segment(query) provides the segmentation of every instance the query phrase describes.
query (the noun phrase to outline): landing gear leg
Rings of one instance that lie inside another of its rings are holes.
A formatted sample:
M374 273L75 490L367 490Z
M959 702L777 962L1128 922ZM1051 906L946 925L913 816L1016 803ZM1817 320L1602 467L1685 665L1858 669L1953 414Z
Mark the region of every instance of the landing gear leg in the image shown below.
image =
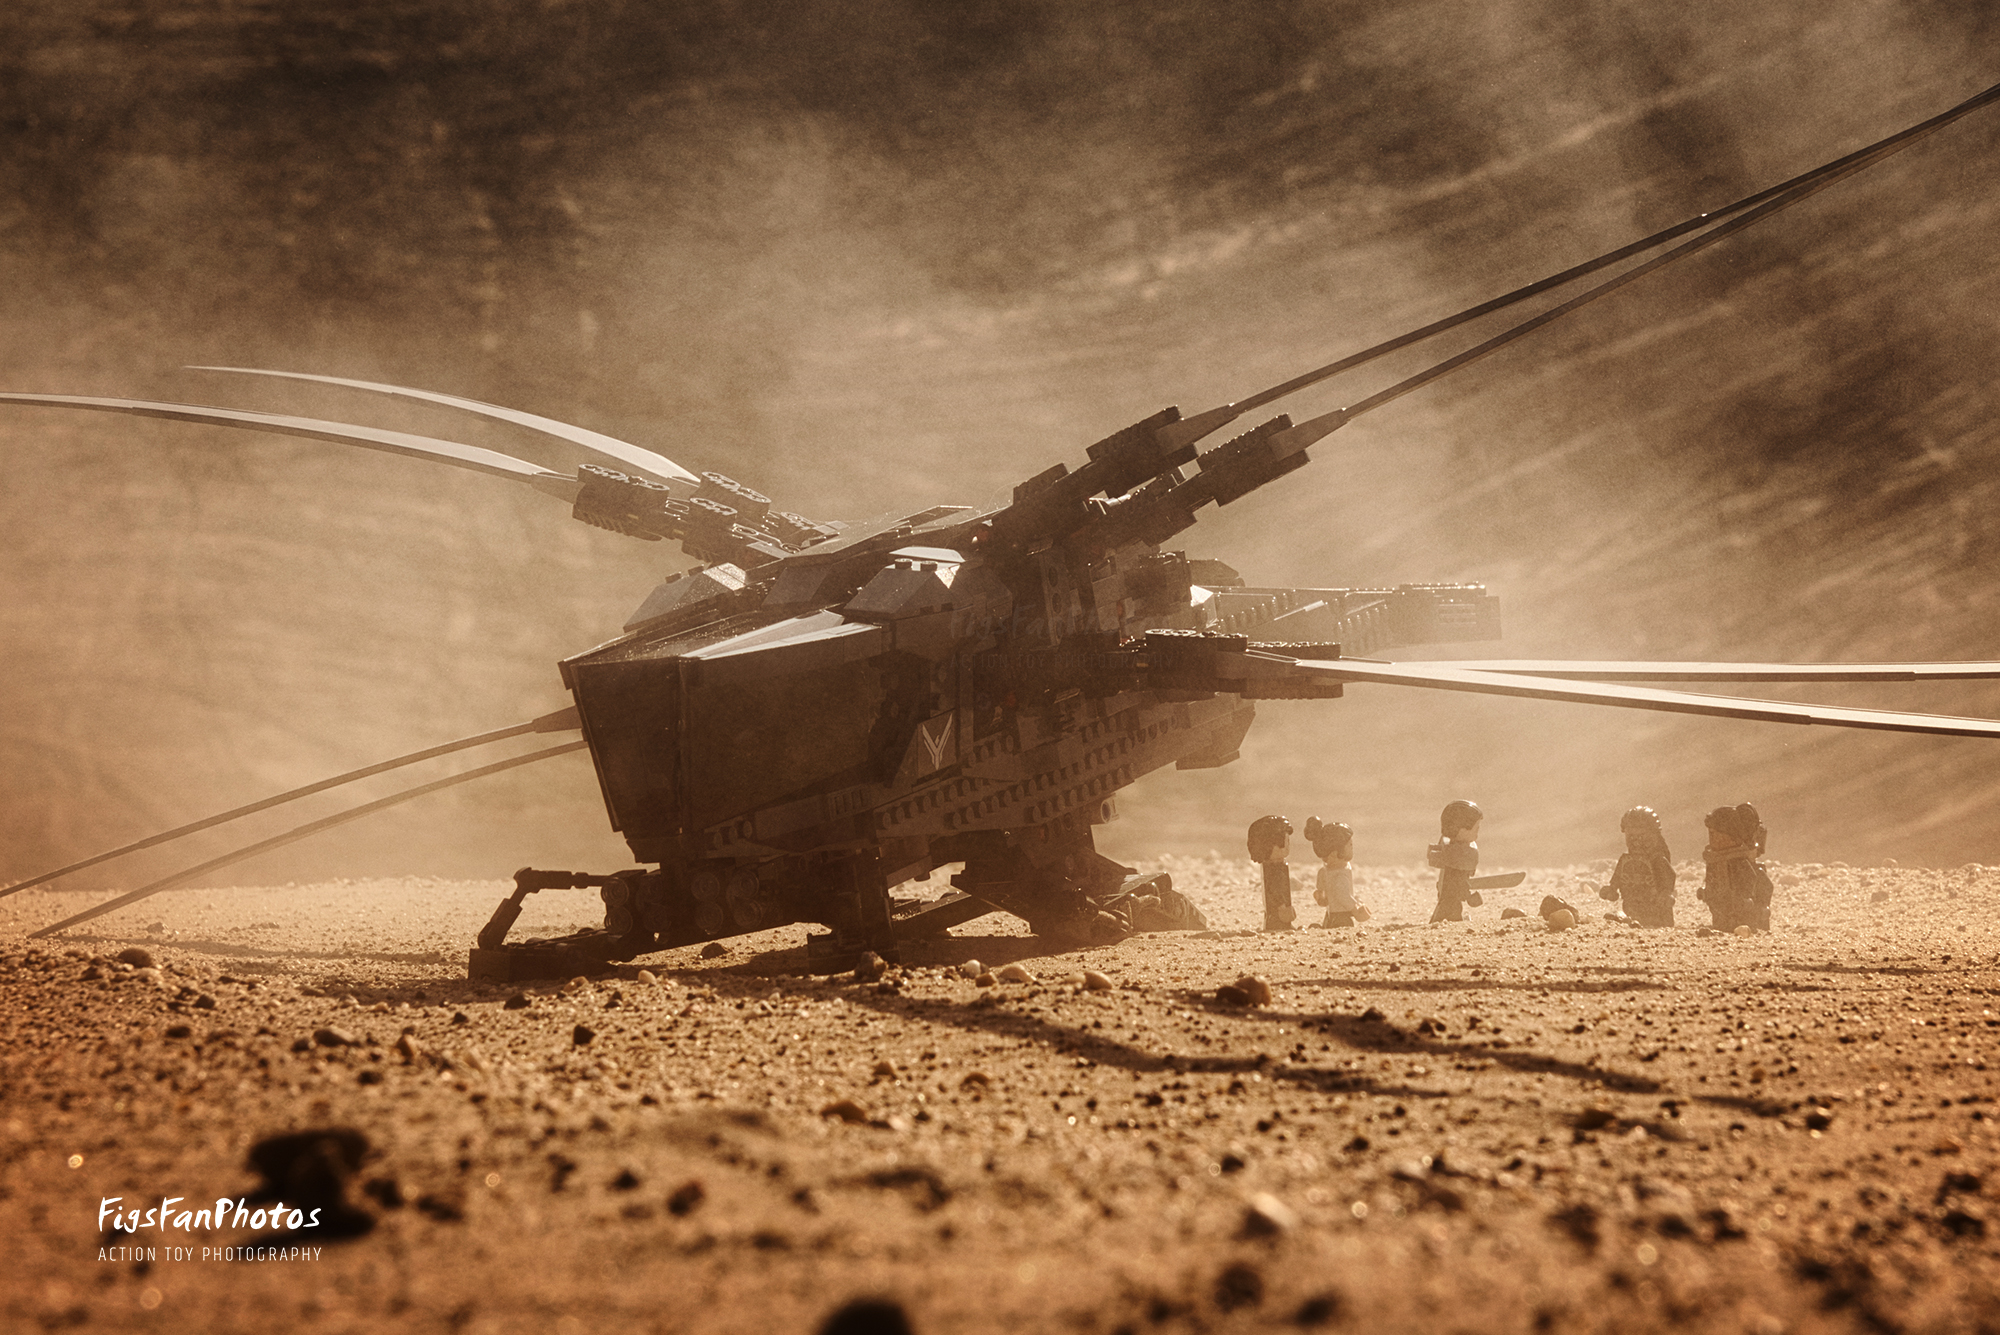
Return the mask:
M827 905L823 920L832 930L823 934L807 934L808 967L811 972L825 974L855 969L870 951L889 963L901 962L891 918L887 887L882 884L877 858L864 854L830 863L823 873L820 891Z

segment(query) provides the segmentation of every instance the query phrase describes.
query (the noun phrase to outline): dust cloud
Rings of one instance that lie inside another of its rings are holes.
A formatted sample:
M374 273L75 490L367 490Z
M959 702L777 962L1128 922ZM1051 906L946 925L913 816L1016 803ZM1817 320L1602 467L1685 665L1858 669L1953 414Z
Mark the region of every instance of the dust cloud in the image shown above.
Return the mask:
M0 363L8 389L218 402L420 430L570 468L571 447L434 409L180 370L218 364L319 372L437 389L577 422L742 479L801 512L835 518L991 496L1170 401L1190 412L1229 400L1846 152L1964 98L1993 80L1996 21L1918 0L1764 4L1354 3L920 6L366 3L344 6L30 2L0 24ZM1202 520L1185 545L1271 585L1485 579L1502 595L1509 639L1461 655L1855 660L1993 657L1995 285L1990 163L2000 123L1976 118L1708 253L1349 427L1315 449L1316 466ZM560 707L555 661L609 637L679 554L586 529L528 490L382 455L156 423L9 409L0 609L13 677L0 727L0 876L9 880L318 776ZM1488 861L1540 866L1615 853L1617 812L1648 801L1690 852L1703 809L1756 800L1786 857L1993 862L1991 747L1372 689L1331 705L1267 705L1239 763L1212 774L1156 776L1129 791L1101 846L1128 859L1236 846L1263 810L1349 820L1366 863L1416 859L1443 800L1473 795L1488 807ZM587 762L573 756L433 798L256 863L256 876L501 875L518 865L622 865ZM1420 350L1284 405L1299 418L1361 397L1460 346ZM1847 690L1850 703L1994 714L1991 689ZM183 861L109 869L101 884L132 884ZM291 821L184 850L190 862Z

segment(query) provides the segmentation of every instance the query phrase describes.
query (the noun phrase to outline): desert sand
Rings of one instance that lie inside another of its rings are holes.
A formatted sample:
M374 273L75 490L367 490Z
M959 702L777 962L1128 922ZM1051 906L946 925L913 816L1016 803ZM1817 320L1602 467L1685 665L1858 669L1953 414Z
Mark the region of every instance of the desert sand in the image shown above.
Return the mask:
M1163 863L1215 927L1058 955L1000 914L915 946L879 982L805 975L801 927L648 957L601 977L515 986L467 982L462 952L505 888L501 883L394 880L173 892L44 942L25 933L89 903L82 894L28 893L0 902L4 1091L0 1224L9 1240L0 1322L12 1330L599 1332L808 1332L853 1298L888 1298L918 1331L1169 1331L1308 1328L1431 1331L1987 1331L2000 1311L1995 1224L2000 942L1988 910L2000 871L1776 865L1775 930L1748 938L1702 933L1696 869L1682 863L1680 928L1645 932L1600 920L1589 867L1536 871L1458 925L1427 926L1428 874L1415 867L1360 868L1365 928L1259 935L1249 864L1191 857ZM345 1128L366 1140L351 1178L295 1170L286 1208L318 1201L322 1223L283 1236L235 1219L263 1185L251 1147L277 1134ZM586 923L589 894L544 892L515 934L551 934ZM1498 915L1550 892L1587 910L1574 931ZM107 1234L106 1215L178 1196L164 1226ZM1249 972L1269 983L1268 1006L1221 1004L1215 990ZM969 961L1031 982L964 977ZM225 1198L229 1220L179 1219Z

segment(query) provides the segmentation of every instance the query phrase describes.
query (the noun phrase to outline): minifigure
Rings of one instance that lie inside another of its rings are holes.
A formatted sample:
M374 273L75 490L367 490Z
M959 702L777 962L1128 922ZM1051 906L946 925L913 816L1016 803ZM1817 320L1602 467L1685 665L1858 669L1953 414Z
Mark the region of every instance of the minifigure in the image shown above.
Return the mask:
M1733 807L1718 807L1704 819L1710 837L1703 853L1707 875L1698 897L1710 907L1714 929L1731 932L1742 926L1768 931L1773 885L1758 857L1763 852L1767 833L1754 806L1746 802Z
M1477 835L1484 815L1472 801L1457 800L1444 807L1440 816L1441 841L1428 847L1428 865L1440 869L1437 885L1438 902L1429 922L1463 921L1463 907L1483 905L1483 897L1469 885L1478 863Z
M1283 816L1269 815L1254 821L1248 829L1248 855L1263 868L1264 931L1290 931L1296 923L1291 897L1291 879L1287 862L1289 843L1293 828Z
M1674 927L1674 872L1658 814L1650 807L1640 806L1628 810L1620 820L1628 851L1619 858L1609 883L1598 891L1602 899L1622 902L1622 913L1614 916L1639 927Z
M1354 898L1351 864L1353 845L1352 829L1343 823L1324 824L1314 817L1308 819L1305 829L1306 838L1324 863L1317 874L1315 898L1326 910L1321 926L1325 928L1349 927L1366 920L1367 912Z

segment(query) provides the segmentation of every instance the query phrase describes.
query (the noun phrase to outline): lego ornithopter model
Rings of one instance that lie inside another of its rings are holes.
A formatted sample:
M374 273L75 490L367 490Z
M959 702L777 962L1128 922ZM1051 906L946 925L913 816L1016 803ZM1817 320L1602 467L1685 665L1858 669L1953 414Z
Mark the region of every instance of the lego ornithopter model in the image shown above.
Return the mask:
M1153 770L1221 766L1235 757L1260 699L1335 699L1351 682L1452 690L1750 719L1999 737L2000 722L1739 699L1630 683L1996 677L2000 664L1838 665L1390 662L1375 656L1395 647L1498 638L1497 600L1479 585L1410 585L1380 589L1252 587L1220 561L1192 559L1171 546L1208 504L1228 505L1307 465L1311 447L1345 424L1661 266L1716 242L2000 98L1996 87L1925 123L1746 199L1238 401L1187 417L1169 407L1090 446L1080 467L1057 464L1022 482L1004 504L937 507L850 524L809 519L714 471L698 475L647 449L533 415L435 393L313 375L291 377L445 404L568 440L608 460L568 476L486 449L388 430L215 407L16 392L0 402L122 413L304 436L430 459L531 486L567 503L578 520L642 540L675 540L701 567L660 583L615 638L559 665L574 705L528 723L424 750L174 830L11 887L17 889L365 775L521 734L581 731L582 737L370 803L141 888L42 930L50 933L317 830L479 775L587 746L611 817L642 867L608 874L523 870L471 956L476 976L552 973L801 921L830 927L808 945L825 969L999 909L1064 943L1199 921L1163 877L1140 878L1094 849L1093 827L1111 817L1115 793ZM1255 410L1394 350L1607 270L1579 295L1362 401L1298 423L1278 415L1204 449L1202 443ZM553 943L505 942L525 895L559 887L595 887L605 904L602 928ZM897 904L889 889L956 862L955 892L929 904Z

